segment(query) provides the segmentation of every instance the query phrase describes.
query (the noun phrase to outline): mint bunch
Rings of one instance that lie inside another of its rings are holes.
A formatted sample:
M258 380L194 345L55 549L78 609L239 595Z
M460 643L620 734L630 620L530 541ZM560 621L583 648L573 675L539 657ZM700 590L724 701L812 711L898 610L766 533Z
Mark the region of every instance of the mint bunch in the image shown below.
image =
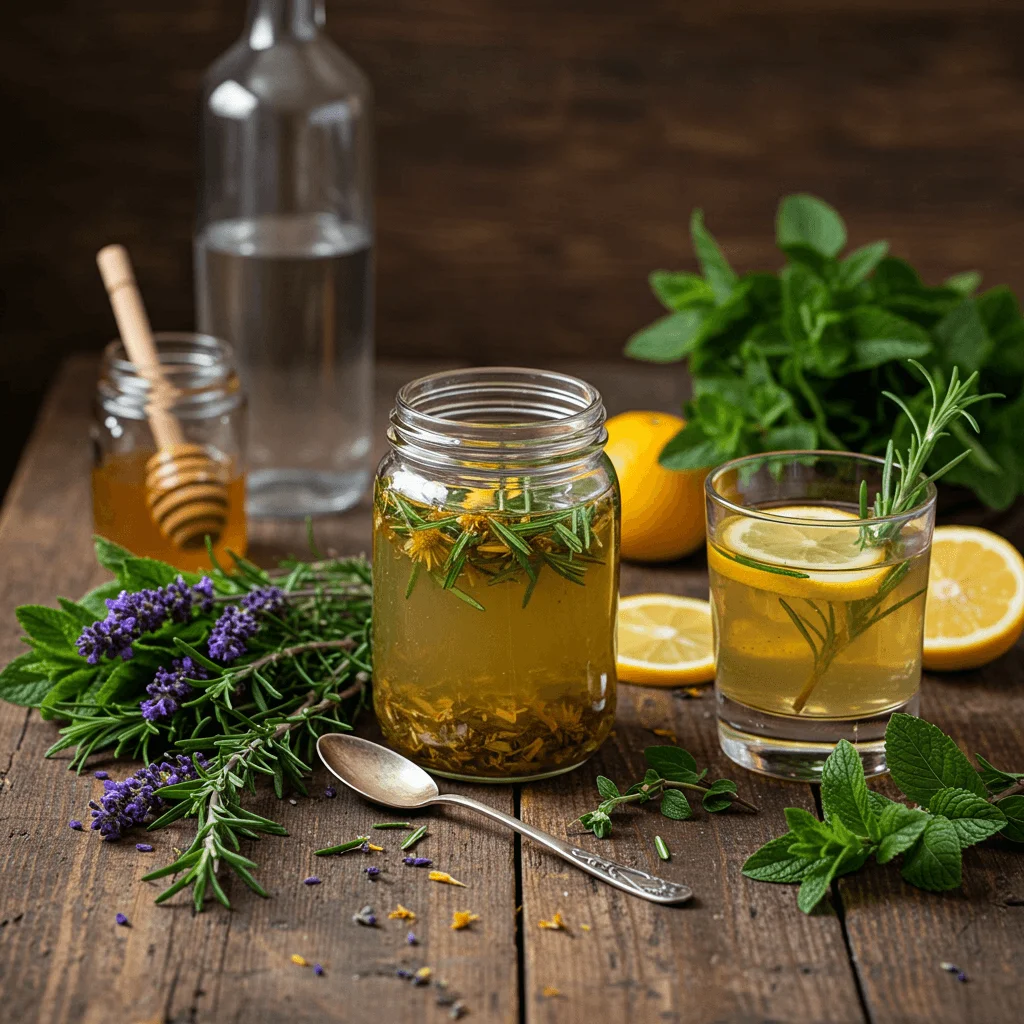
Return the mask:
M744 863L743 874L760 881L800 884L797 906L807 914L823 899L834 879L857 870L872 856L883 865L902 855L901 874L906 881L925 890L944 891L961 885L962 850L997 834L1024 844L1024 775L998 770L978 754L979 769L974 767L951 738L929 722L904 714L893 714L886 731L885 746L890 775L915 808L891 800L867 788L862 763L853 745L843 739L825 762L820 786L824 822L799 807L785 809L789 832L765 844Z
M712 467L739 455L789 449L827 448L883 455L890 439L905 450L913 433L906 412L879 398L883 389L893 393L913 415L926 419L931 393L907 367L907 359L917 359L943 391L957 366L965 377L977 372L977 391L1004 393L1011 401L997 402L989 395L973 408L984 443L957 422L930 455L924 472L934 472L967 448L971 455L950 471L945 480L971 489L986 504L1004 509L1024 490L1024 457L1016 441L1024 432L1024 321L1016 295L1003 285L978 294L979 274L959 273L937 287L926 286L909 262L888 255L888 242L873 242L843 256L848 232L835 209L811 195L792 195L780 202L775 237L786 263L777 273L736 273L695 210L691 219L692 242L702 273L654 271L650 287L669 313L635 335L625 349L632 358L661 363L688 361L694 397L684 408L687 424L664 448L660 462L669 469Z
M612 813L621 806L633 803L657 802L662 815L670 819L687 820L694 813L684 790L699 794L703 809L709 813L716 813L737 805L754 812L757 808L738 796L736 783L723 778L706 784L707 768L698 772L695 758L683 748L667 745L646 747L644 755L648 768L643 779L629 786L625 793L621 793L615 782L604 776L597 776L596 785L602 800L597 809L579 816L580 823L599 838L607 838L612 832Z

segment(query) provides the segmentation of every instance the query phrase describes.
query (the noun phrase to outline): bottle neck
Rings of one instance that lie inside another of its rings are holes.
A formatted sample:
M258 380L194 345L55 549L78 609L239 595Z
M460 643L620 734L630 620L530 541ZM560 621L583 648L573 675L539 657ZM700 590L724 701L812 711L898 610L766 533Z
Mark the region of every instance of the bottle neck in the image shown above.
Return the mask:
M253 49L266 49L278 40L285 38L312 39L325 23L325 0L250 0L245 30L245 35Z

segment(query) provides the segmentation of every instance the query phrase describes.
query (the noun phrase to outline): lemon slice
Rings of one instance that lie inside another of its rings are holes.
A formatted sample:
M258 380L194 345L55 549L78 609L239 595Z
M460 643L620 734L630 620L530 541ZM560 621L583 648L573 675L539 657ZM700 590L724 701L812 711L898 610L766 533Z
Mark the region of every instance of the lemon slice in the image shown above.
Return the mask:
M857 522L859 516L847 510L826 506L800 506L796 505L770 509L770 515L809 522L780 523L773 520L738 515L723 521L717 533L717 539L709 546L709 565L720 574L750 586L783 595L813 599L853 600L873 596L887 571L877 567L884 559L884 551L877 547L862 547L860 526L822 526L814 524L846 521ZM763 569L751 562L765 564Z
M943 526L934 530L926 608L923 665L930 670L954 670L978 667L993 660L1013 647L1024 628L1024 559L1012 544L990 531L974 527Z
M618 649L617 670L620 681L647 685L670 686L691 685L711 681L715 675L710 604L705 600L666 594L642 594L620 599L618 619Z

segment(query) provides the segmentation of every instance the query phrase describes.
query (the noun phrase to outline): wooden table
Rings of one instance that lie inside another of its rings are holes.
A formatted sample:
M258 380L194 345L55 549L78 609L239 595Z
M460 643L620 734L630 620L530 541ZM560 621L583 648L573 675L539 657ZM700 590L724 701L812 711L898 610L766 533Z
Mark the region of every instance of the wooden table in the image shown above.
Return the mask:
M396 967L429 965L459 993L472 1021L794 1021L861 1022L1020 1021L1024 950L1024 853L999 840L965 851L963 889L940 896L904 885L894 867L872 867L834 887L829 904L809 918L797 911L794 888L750 882L739 871L747 854L784 829L783 807L817 808L815 789L755 776L729 766L717 748L712 694L689 700L674 692L622 687L616 731L593 762L568 777L514 788L453 786L558 834L595 802L594 775L627 781L642 773L642 749L667 729L703 763L734 778L761 810L673 822L642 808L623 812L611 841L580 837L582 845L692 885L697 897L683 908L659 908L606 887L498 828L451 812L423 815L432 833L421 849L470 888L430 884L423 873L401 868L388 832L385 878L372 887L350 859L314 859L312 850L365 830L380 814L346 793L324 799L325 772L317 770L310 796L291 807L263 792L252 807L286 823L292 838L268 838L254 851L272 899L262 900L230 880L233 913L215 906L197 916L185 899L154 907L157 888L139 877L189 840L188 823L155 834L153 855L67 829L102 784L66 771L66 759L43 760L56 728L19 708L0 707L0 1021L157 1024L155 1022L429 1022L449 1019L433 988L415 988L395 976ZM13 607L77 595L102 580L90 548L88 416L94 365L79 358L61 368L0 519L0 655L5 661L21 651ZM984 671L927 679L922 712L959 740L964 749L1018 770L1024 760L1024 663L1020 648ZM677 371L609 364L580 368L602 390L612 413L630 407L674 408L680 386ZM701 596L707 587L703 562L695 558L666 568L623 567L623 592L656 589ZM366 508L321 525L320 540L348 553L368 546ZM303 547L301 528L259 524L254 531L253 555L263 562ZM405 923L385 920L377 930L356 926L350 915L367 901L383 916L399 902L417 911L418 948L405 945ZM397 384L425 367L387 365L378 374L378 438ZM456 908L481 915L469 932L449 929ZM651 841L657 830L674 851L671 863L658 862ZM570 931L540 930L537 922L560 909ZM290 962L292 953L325 965L322 978ZM957 963L971 980L963 985L939 967L944 960ZM1009 517L1005 530L1021 543L1020 517ZM301 884L315 870L325 881L316 888ZM115 925L117 912L127 913L131 928ZM121 778L128 766L104 764Z

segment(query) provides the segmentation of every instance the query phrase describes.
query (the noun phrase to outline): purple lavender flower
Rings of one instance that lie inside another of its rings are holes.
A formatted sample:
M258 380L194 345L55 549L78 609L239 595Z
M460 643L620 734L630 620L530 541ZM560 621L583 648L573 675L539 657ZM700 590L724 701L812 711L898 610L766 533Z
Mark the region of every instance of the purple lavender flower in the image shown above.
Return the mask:
M132 641L145 633L159 629L169 616L175 622L188 622L196 599L200 599L200 608L207 612L212 606L212 581L204 576L195 587L190 587L179 574L176 580L166 587L158 589L145 589L132 593L122 590L116 598L106 600L107 618L83 629L76 643L78 651L91 664L97 664L104 655L128 660L133 656Z
M140 706L144 718L150 721L157 721L172 717L180 708L181 702L190 698L194 690L187 680L192 679L208 679L208 673L188 656L172 661L170 670L161 667L157 669L153 681L146 687L151 699L141 701Z
M126 915L120 912L116 914L115 920L117 925L122 926L130 927L129 921Z
M104 780L104 793L98 802L90 800L93 820L90 828L99 831L104 840L116 840L132 828L146 823L153 814L164 806L164 801L154 792L161 787L197 778L196 768L192 761L184 755L177 755L174 762L153 763L140 769L122 782ZM207 767L203 755L196 753L196 763L203 768Z
M151 844L145 843L136 843L136 849L137 851L146 853L153 852L154 848Z
M98 770L94 772L94 778L101 780L105 780L109 778L109 772Z
M83 831L84 826L82 822L76 819L69 820L69 827L73 830L79 831Z
M321 879L316 876L311 876L304 879L304 884L308 886L312 886L321 884Z
M369 866L364 869L370 880L374 880L379 876L380 872L380 868L376 866Z
M406 940L407 944L412 945L416 945L418 942L416 935L411 931L407 932Z
M324 971L322 965L318 963L314 963L313 968L313 973L318 976L323 975Z
M253 636L258 630L259 626L255 615L241 610L235 605L228 605L215 623L208 637L208 650L211 657L226 663L231 662L246 652L245 641Z
M324 791L324 796L327 798L334 798L338 795L336 789L332 786L327 786Z
M251 613L277 613L284 605L284 592L276 586L252 589L241 601L242 608Z
M409 866L420 867L428 867L432 865L432 859L424 857L407 856L403 858L403 863Z

